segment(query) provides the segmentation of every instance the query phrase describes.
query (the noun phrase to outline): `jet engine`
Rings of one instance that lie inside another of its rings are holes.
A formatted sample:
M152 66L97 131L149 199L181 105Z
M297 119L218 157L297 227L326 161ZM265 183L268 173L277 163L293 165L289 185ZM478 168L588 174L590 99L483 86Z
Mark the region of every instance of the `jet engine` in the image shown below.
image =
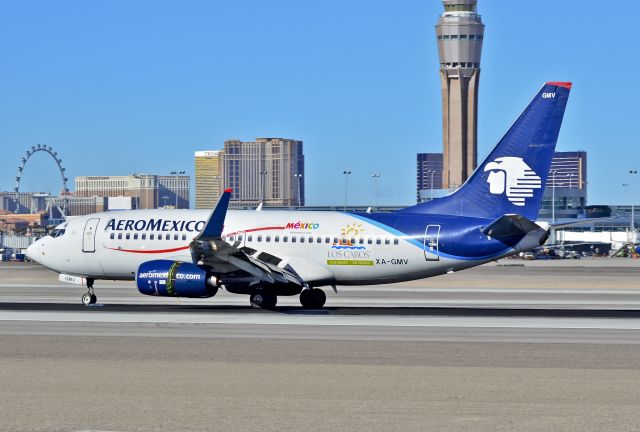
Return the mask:
M204 268L191 263L167 260L152 260L140 265L136 274L136 281L139 292L146 295L173 297L206 298L214 296L217 292L220 285L219 279Z

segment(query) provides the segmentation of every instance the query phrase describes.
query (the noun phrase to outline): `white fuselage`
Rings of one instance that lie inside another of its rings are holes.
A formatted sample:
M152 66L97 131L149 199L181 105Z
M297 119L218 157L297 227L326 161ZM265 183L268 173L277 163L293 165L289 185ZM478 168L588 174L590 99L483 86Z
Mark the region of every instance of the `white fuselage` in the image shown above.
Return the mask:
M437 250L437 238L430 239L426 247L424 234L412 236L392 233L352 214L333 212L297 211L230 211L226 214L223 237L228 243L270 254L282 260L277 264L282 267L289 265L306 281L333 281L328 283L347 285L385 283L428 277L477 265L491 260L458 260L439 256L432 251ZM37 241L29 250L29 257L58 272L97 279L133 280L141 263L159 259L191 262L190 243L203 227L210 213L206 210L136 210L105 212L72 219L63 224L64 234L55 237L47 236Z

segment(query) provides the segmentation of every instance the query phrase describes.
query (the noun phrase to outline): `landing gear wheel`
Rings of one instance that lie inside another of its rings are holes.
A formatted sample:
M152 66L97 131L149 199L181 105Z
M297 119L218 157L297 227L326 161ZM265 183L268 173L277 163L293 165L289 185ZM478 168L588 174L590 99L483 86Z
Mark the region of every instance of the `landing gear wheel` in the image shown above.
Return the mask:
M326 295L323 290L315 288L311 289L307 289L302 291L300 295L300 301L303 308L308 309L318 309L323 307L326 302Z
M88 292L82 295L82 302L85 306L89 306L95 304L97 300L97 298L95 295Z
M250 299L251 306L255 308L268 309L274 309L277 303L277 296L264 291L260 291L255 293L251 294Z
M87 282L88 292L82 295L82 303L86 306L94 305L97 301L97 297L95 296L93 288L94 280L90 278L87 278Z

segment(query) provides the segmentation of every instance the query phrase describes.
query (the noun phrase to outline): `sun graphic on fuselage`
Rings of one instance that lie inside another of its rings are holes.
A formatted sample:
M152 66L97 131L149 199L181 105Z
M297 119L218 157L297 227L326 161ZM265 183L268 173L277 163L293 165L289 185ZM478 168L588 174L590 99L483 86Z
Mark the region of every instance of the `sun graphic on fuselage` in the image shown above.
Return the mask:
M339 240L339 244L349 246L353 246L352 241L351 243L351 238L357 236L365 230L360 223L352 223L354 224L349 224L344 228L341 229L341 239Z

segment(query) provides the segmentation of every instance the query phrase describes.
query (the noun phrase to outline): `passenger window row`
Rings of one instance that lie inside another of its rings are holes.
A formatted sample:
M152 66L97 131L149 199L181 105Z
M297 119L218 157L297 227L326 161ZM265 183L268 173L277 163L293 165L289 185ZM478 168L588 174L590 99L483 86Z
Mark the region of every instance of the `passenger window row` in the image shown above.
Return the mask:
M156 234L152 233L147 235L145 232L140 234L136 233L118 233L117 236L114 232L110 234L110 239L127 240L139 240L147 240L147 238L150 240L180 240L187 241L187 234Z
M379 245L383 244L388 245L399 245L399 238L381 237L353 237L349 238L345 237L315 236L261 235L256 235L248 234L245 241L249 243L258 242L273 242L277 243L281 242L286 243L305 243L310 244L314 243L318 244L322 243L329 244L354 245L374 244ZM229 236L223 236L222 239L231 243L237 242L243 242L244 235L231 235Z

